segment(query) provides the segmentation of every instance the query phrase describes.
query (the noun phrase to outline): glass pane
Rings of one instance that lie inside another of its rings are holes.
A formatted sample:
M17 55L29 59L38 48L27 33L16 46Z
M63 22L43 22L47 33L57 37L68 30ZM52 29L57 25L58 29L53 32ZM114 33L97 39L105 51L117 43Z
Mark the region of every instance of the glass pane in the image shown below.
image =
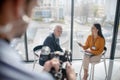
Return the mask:
M39 6L35 8L34 7L32 18L31 24L30 22L27 32L28 43L28 47L29 59L32 60L33 60L33 48L38 45L42 45L43 43L43 42L48 35L53 31L53 27L57 24L58 24L62 25L63 29L63 32L60 38L60 44L62 48L69 49L70 43L69 45L70 41L70 26L71 4L70 0L39 0L38 4L41 6Z
M14 47L20 56L22 60L26 60L25 49L24 36L24 35L19 39L13 39L11 42L11 46Z
M95 24L96 22L101 24L102 26L102 31L106 41L106 45L107 49L106 57L109 58L111 49L112 36L113 32L114 19L115 15L116 5L117 0L75 0L75 7L74 14L75 12L74 21L74 35L73 50L73 54L74 52L73 57L75 59L81 59L83 55L84 54L80 51L82 51L82 47L81 49L76 42L77 41L82 42L80 43L84 44L89 34L91 34L91 28L94 22Z
M117 38L116 49L115 54L115 58L119 58L120 60L120 53L119 55L120 49L120 17L119 19L119 25Z

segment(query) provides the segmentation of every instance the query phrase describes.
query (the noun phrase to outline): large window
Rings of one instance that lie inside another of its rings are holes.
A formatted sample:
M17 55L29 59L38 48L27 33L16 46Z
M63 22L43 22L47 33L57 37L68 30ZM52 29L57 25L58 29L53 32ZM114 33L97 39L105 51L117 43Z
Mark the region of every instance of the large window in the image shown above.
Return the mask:
M73 59L81 59L83 55L82 51L82 47L81 49L76 42L77 41L78 41L84 44L88 35L91 33L91 28L93 24L93 23L97 22L101 24L102 26L102 31L106 41L106 45L107 49L106 58L109 58L110 56L111 47L114 24L114 20L116 7L117 0L74 0L74 19L73 24L74 22L73 29ZM28 56L29 60L33 60L33 48L38 45L42 45L46 37L52 32L55 25L58 24L62 25L63 29L63 32L60 38L60 43L63 49L70 49L70 42L71 32L70 34L71 28L71 0L39 0L39 2L38 2L40 6L35 7L33 11L32 17L32 21L30 23L26 33L27 35L27 43L26 43L28 47ZM24 42L24 36L23 36L21 41L18 42L20 42L16 47L23 60L25 60L26 56L25 55L25 47L26 49ZM118 53L120 49L120 42L119 38L120 32L120 28L119 28L117 44L116 51L116 56L114 57L120 57L120 56Z

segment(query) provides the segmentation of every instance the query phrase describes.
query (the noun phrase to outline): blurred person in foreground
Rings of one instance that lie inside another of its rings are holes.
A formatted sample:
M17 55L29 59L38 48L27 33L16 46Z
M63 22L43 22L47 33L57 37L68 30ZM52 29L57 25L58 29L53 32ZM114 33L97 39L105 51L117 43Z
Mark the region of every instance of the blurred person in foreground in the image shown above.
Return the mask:
M94 23L91 29L92 34L88 36L87 40L86 41L85 45L82 45L82 44L78 42L79 46L83 48L85 51L84 58L83 59L83 63L84 73L83 80L87 80L88 75L89 63L94 62L99 62L102 55L102 53L104 49L105 44L105 40L103 34L102 35L101 25L99 23L95 23L95 25Z
M0 79L3 80L54 80L49 74L45 72L45 71L41 73L37 73L33 72L30 70L26 69L20 58L17 54L17 53L10 45L11 40L15 38L20 38L25 31L26 31L28 22L29 22L29 18L33 7L35 6L37 1L35 0L0 0L0 32ZM66 70L67 73L71 73L70 74L66 74L69 76L68 80L75 80L75 75L73 70L69 64L67 66L68 68ZM57 59L55 63L53 60L54 64L59 64L59 62ZM49 65L46 67L51 66L53 65ZM45 68L44 71L46 68L45 66ZM52 64L52 61L51 62Z

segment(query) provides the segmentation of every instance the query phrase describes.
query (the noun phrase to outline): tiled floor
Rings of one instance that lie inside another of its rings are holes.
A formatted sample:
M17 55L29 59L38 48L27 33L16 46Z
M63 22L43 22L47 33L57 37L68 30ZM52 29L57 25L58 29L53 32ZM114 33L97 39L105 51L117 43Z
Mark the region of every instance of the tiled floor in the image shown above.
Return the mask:
M104 63L102 62L100 63L95 65L95 71L94 76L94 80L105 80L105 74ZM113 70L111 69L109 70L112 70L112 73L111 80L120 80L120 60L114 60L113 66ZM74 68L76 73L79 73L81 65L81 60L79 61L73 61L72 64L73 68ZM41 71L43 67L42 67L38 64L36 64L34 71L37 72L41 72ZM24 65L26 65L26 67L29 67L32 71L33 63L28 63ZM110 67L109 66L110 62L109 64L109 60L106 61L107 67L107 72L109 69ZM77 77L77 80L81 80L79 78L79 74ZM83 71L82 74L83 76Z

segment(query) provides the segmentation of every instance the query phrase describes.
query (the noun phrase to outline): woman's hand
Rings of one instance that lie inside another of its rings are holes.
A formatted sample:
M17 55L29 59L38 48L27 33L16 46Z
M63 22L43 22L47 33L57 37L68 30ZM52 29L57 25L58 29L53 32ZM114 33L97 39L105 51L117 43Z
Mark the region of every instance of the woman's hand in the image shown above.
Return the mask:
M77 43L81 48L83 45L81 43L77 42Z
M85 50L86 53L91 53L91 51L89 50Z

